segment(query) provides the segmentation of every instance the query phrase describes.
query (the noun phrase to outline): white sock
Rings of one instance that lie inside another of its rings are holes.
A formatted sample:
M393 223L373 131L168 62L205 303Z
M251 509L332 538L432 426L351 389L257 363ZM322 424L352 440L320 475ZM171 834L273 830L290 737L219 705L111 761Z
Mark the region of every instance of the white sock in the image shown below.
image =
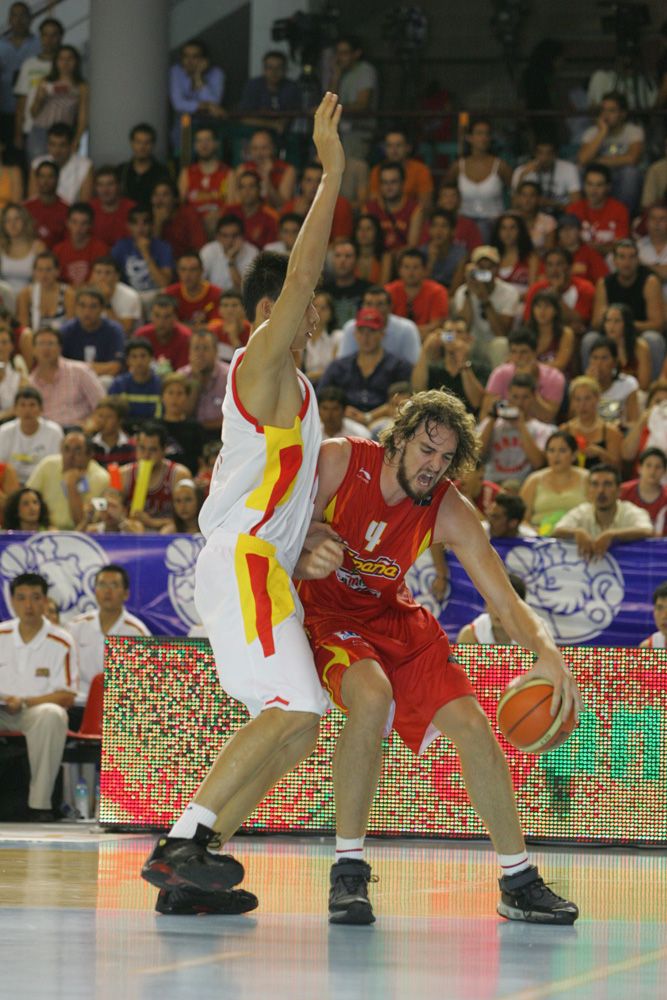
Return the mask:
M201 824L207 827L212 828L216 818L216 814L210 810L192 801L186 808L182 815L175 823L169 832L167 837L174 838L183 838L190 839L194 838L198 825Z
M364 856L364 838L352 839L341 838L336 836L336 849L335 853L336 861L346 858L358 860L363 860Z
M507 876L514 875L524 870L530 866L530 862L527 853L524 851L520 853L511 855L497 854L502 876Z

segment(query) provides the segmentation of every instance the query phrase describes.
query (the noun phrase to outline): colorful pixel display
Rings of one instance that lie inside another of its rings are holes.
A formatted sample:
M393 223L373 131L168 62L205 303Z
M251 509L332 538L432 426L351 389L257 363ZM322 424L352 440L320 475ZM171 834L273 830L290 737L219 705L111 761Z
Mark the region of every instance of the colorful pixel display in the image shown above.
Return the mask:
M530 654L513 646L458 646L455 655L465 667L508 757L524 831L532 838L628 844L667 843L667 650L565 647L562 651L580 686L585 707L578 729L562 747L538 757L513 750L498 733L494 711L503 688L533 662ZM205 640L107 638L100 820L104 825L138 828L167 827L186 805L223 743L248 718L244 707L226 696L220 688L210 647ZM371 816L370 833L378 835L462 838L484 836L485 829L468 801L455 750L442 736L418 759L393 732L385 744L383 773ZM323 718L317 750L275 788L247 822L245 828L267 832L332 832L336 823L330 761L344 718L337 710Z

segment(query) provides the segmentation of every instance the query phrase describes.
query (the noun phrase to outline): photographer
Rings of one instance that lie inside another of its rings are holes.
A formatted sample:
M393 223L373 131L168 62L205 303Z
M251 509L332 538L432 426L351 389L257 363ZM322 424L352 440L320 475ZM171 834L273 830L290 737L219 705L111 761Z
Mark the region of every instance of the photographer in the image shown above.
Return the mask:
M521 482L534 470L544 465L544 449L550 434L556 430L555 426L540 421L531 416L535 403L535 381L529 374L517 373L511 380L507 395L507 401L497 401L493 406L489 415L483 419L478 428L481 455L486 461L485 479L502 484L509 479Z
M541 420L548 421L554 420L560 408L565 391L565 378L562 372L552 366L537 361L537 334L529 327L523 327L511 333L509 340L509 360L493 370L486 386L486 395L482 405L481 416L487 416L493 405L500 400L508 398L508 391L514 376L519 373L527 374L534 380L536 391L531 415Z
M461 320L445 322L443 329L429 334L424 342L412 375L412 387L415 392L425 390L444 388L458 396L464 403L469 412L477 414L484 395L484 384L489 368L470 362L469 357L472 345L472 338L465 325Z
M515 287L499 278L500 255L494 246L480 246L473 250L470 263L465 269L465 283L458 288L453 299L453 312L456 317L464 320L474 339L471 360L485 362L494 368L505 360L508 350L507 338L519 306L519 292Z

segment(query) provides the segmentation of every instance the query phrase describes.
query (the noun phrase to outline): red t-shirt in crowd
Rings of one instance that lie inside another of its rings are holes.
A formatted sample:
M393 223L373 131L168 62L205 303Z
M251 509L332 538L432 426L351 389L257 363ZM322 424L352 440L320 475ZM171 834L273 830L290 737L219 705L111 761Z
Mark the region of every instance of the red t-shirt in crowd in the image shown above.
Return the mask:
M233 175L232 169L220 160L218 168L210 173L204 173L199 163L192 164L187 169L187 201L197 212L202 217L214 211L220 211L228 200L228 194L229 182Z
M586 199L581 199L569 205L567 211L577 216L582 221L581 237L584 243L607 244L612 245L618 240L628 237L630 233L628 208L619 200L609 197L600 209L592 209Z
M289 163L280 159L275 159L269 175L270 182L273 188L277 189L290 165ZM238 169L238 175L245 171L252 171L260 175L255 161L245 161Z
M89 278L94 261L100 257L108 256L110 251L108 245L92 236L86 245L79 249L75 248L68 238L54 247L54 252L59 261L62 279L66 282L75 286L84 284Z
M382 200L371 200L365 206L364 211L378 219L383 232L385 250L392 251L405 247L408 243L409 229L413 216L419 205L416 199L404 197L399 208L395 210L390 210L386 208Z
M162 358L168 360L173 371L186 366L189 362L189 348L191 333L187 326L175 321L171 338L165 343L160 342L155 331L155 326L152 322L134 330L133 337L144 337L152 344L156 360Z
M206 322L218 316L219 303L222 292L220 288L206 281L202 281L202 293L195 297L188 296L180 282L170 285L163 289L164 294L168 295L174 299L177 304L176 308L178 319L187 323L199 314L203 314Z
M332 241L340 237L351 237L354 229L354 216L350 202L344 196L339 196L336 201L329 240ZM306 214L298 209L298 199L295 198L284 204L280 211L280 218L289 213Z
M667 536L667 486L662 486L660 495L653 501L649 503L641 499L638 488L639 480L635 479L621 483L619 496L620 500L629 501L642 509L646 510L656 530L656 534L660 536Z
M470 498L480 512L487 516L491 506L501 489L501 485L484 479L480 491L476 498ZM460 491L461 487L460 481L456 480L455 485Z
M587 323L591 319L595 289L589 280L572 275L571 284L561 297L563 301L578 313ZM552 288L546 279L541 279L530 286L526 294L524 313L524 321L529 322L532 301L537 292Z
M278 241L278 214L271 208L262 204L256 212L248 216L244 215L241 205L236 203L225 206L224 213L234 214L243 221L245 239L261 249L268 243Z
M208 239L200 216L191 205L179 205L175 210L171 218L164 223L158 237L170 245L173 253L174 259L178 260L181 255L194 250L198 251Z
M430 279L425 279L416 297L409 304L404 283L400 280L394 281L385 286L391 298L392 304L392 312L399 316L411 319L418 325L427 324L437 319L444 321L448 315L449 303L447 290L437 282Z
M51 249L63 241L66 235L66 229L67 215L69 206L59 197L51 204L44 203L41 199L36 197L24 202L24 206L35 221L36 231L36 236L40 239Z
M110 212L103 209L99 199L95 198L91 199L90 204L95 214L92 231L94 236L111 247L121 239L129 235L127 220L129 212L135 205L134 201L124 197L119 200L118 208Z

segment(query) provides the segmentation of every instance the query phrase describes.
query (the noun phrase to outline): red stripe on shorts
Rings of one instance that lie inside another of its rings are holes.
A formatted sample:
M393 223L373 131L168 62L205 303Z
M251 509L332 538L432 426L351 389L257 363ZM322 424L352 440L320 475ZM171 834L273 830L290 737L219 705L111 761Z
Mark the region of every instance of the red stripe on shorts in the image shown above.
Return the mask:
M246 558L255 608L255 624L258 637L265 657L274 655L275 648L272 624L272 602L268 590L268 581L269 561L267 557L254 553L247 553Z

